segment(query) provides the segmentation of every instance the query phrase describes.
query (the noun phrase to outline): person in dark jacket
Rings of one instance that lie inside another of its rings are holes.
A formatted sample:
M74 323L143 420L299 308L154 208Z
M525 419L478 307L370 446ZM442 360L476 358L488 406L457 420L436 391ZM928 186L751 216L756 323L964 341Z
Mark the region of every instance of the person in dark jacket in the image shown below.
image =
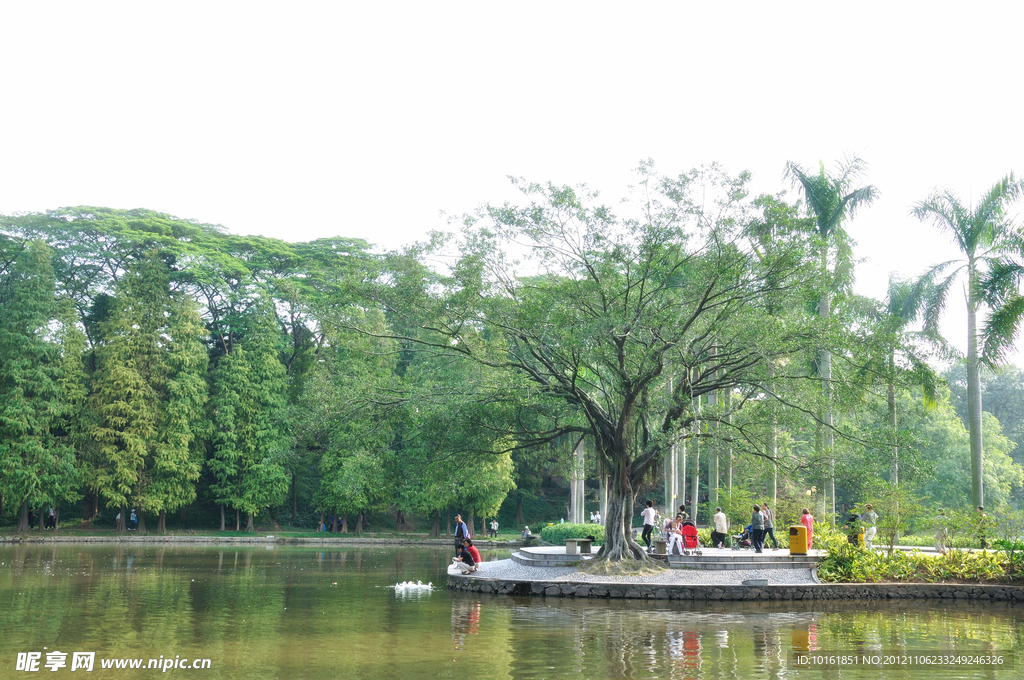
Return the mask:
M470 538L469 530L466 524L462 520L461 515L456 514L455 519L456 525L454 533L454 543L457 557L463 550L463 541L468 538Z
M759 506L754 504L751 522L751 539L755 552L759 553L763 552L764 528L764 517Z

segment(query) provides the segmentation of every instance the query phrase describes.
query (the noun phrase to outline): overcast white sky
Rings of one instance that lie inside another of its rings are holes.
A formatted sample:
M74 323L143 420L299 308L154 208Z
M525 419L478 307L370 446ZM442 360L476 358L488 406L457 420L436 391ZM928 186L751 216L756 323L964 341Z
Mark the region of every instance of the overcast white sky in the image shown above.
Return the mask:
M940 186L974 198L1011 170L1023 172L1021 49L1024 3L955 2L453 3L393 2L247 3L243 2L7 3L0 5L0 213L83 205L153 209L226 226L230 231L301 240L333 235L360 237L389 248L408 243L445 224L438 212L461 213L481 203L511 197L506 175L563 183L585 182L613 197L621 193L639 159L650 157L670 174L710 161L754 172L757 191L779 191L787 159L811 166L856 152L871 165L865 181L879 187L882 197L848 226L865 261L858 271L858 291L881 298L890 270L909 276L958 253L942 234L908 216L909 206ZM963 302L956 300L944 330L950 339L965 345Z

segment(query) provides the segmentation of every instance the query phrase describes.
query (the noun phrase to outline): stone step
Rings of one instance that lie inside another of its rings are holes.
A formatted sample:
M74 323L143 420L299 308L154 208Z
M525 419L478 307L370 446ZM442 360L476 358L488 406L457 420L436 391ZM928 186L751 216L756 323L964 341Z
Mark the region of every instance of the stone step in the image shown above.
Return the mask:
M527 566L549 567L568 566L572 566L581 560L581 555L561 555L555 554L539 556L535 554L526 554L522 552L512 552L511 559L519 564Z

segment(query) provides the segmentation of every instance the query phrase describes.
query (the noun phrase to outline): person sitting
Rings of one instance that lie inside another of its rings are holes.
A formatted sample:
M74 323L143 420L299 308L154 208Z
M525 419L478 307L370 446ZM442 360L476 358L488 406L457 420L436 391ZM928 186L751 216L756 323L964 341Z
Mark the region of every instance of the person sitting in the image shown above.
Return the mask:
M666 532L666 536L669 542L668 547L666 552L670 555L678 554L675 551L678 547L679 554L683 554L682 535L681 529L682 521L681 515L677 515L676 518L670 521Z
M532 535L530 528L527 524L522 533L522 537L524 538L531 537Z
M465 574L474 573L477 569L477 564L473 557L473 556L466 546L463 546L459 556L453 558L453 563L460 569L461 573Z
M482 559L478 550L474 545L471 539L465 539L463 543L464 547L469 551L473 558L474 562L478 565L482 563Z

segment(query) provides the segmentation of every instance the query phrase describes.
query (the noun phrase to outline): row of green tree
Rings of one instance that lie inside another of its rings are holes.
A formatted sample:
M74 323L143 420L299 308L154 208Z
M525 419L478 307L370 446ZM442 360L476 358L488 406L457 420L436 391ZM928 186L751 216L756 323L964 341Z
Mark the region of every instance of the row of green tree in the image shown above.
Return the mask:
M435 534L447 508L492 517L518 482L520 503L546 474L570 469L569 451L582 438L590 451L587 475L601 482L606 558L644 557L629 535L637 495L656 488L667 458L682 456L685 494L716 505L722 489L821 506L827 516L860 499L876 480L907 485L944 506L1011 501L1024 476L995 417L982 411L982 366L997 366L1015 338L1020 313L1021 238L1007 211L1022 187L1009 175L972 207L940 192L914 206L915 215L944 227L966 256L961 269L944 262L914 281L891 278L886 301L853 294L854 246L845 223L877 195L873 186L855 187L863 166L856 158L833 172L786 168L803 200L748 193L749 178L708 165L671 178L642 163L632 200L612 209L589 189L518 182L524 201L483 207L463 219L461 230L399 252L377 254L363 241L337 238L298 243L231 235L214 226L143 211L78 208L0 218L0 466L0 500L19 509L19 529L26 529L28 510L84 497L100 505L157 517L202 501L247 518L289 502L294 517L300 503L345 521L382 508L432 519ZM962 272L969 320L967 356L959 358L938 333L938 321ZM965 367L946 386L930 366L960 359Z

